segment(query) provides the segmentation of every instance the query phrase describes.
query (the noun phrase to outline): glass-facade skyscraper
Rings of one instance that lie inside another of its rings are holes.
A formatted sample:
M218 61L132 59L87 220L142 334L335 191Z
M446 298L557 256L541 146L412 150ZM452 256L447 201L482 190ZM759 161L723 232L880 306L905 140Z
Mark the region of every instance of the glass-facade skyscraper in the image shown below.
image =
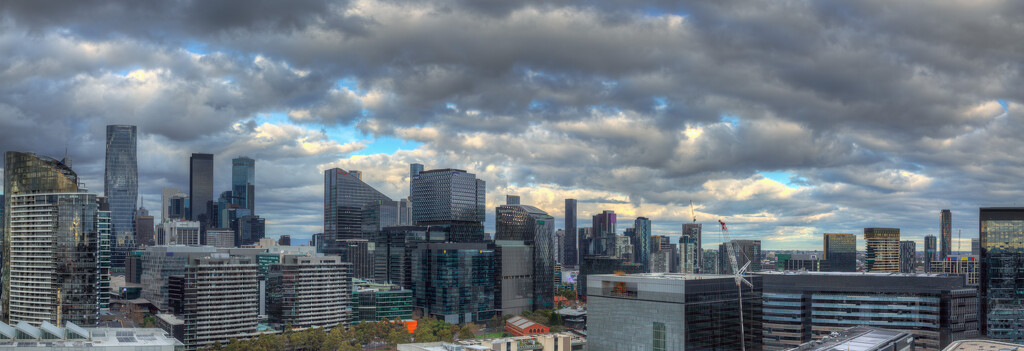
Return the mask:
M916 242L907 240L908 241L900 241L900 273L911 273L915 272L917 263L916 248Z
M232 203L240 206L245 209L248 209L250 214L255 214L254 207L255 162L253 159L246 157L239 157L232 160Z
M531 248L532 257L521 257L523 261L532 262L533 266L532 272L533 278L532 310L543 309L550 309L554 307L554 268L555 264L554 241L554 218L543 211L533 206L517 204L500 205L496 210L496 225L495 236L496 240L522 241L525 245ZM510 254L503 251L503 255Z
M367 214L375 213L379 216L389 215L395 218L388 222L397 222L398 214L397 203L382 193L362 181L358 175L340 168L333 168L324 171L324 228L325 252L332 253L341 253L345 246L343 240L360 239L374 239L363 231ZM369 211L373 208L385 204L394 204L394 210L386 213L382 211ZM378 223L385 220L378 218Z
M213 206L214 157L212 154L197 153L193 153L190 159L190 186L189 190L190 210L188 219L201 222L205 225L214 225L211 221Z
M633 232L633 236L635 239L633 251L634 251L634 262L643 265L645 273L650 271L651 235L651 220L645 217L639 217L634 220Z
M864 228L864 236L866 245L865 258L865 270L868 272L888 272L892 273L899 272L900 243L900 230L897 228Z
M106 130L104 188L104 194L110 204L112 240L112 263L115 268L123 268L126 254L135 249L135 232L134 222L137 205L138 195L137 136L137 127L130 125L107 125Z
M565 243L563 246L565 249L565 262L561 262L564 267L575 267L579 265L579 258L580 254L579 249L580 242L577 227L577 199L565 199Z
M438 169L420 172L411 178L412 219L415 225L443 226L447 228L448 242L478 242L484 240L483 225L485 218L485 203L486 191L485 182L474 175L463 170L453 169Z
M925 267L925 272L929 272L931 269L931 262L939 260L937 254L936 236L932 235L928 235L924 237Z
M58 324L69 321L82 326L98 325L101 287L99 204L96 196L79 191L77 176L65 162L29 153L7 152L5 156L4 173L6 211L4 216L5 228L3 239L3 282L2 302L3 320L11 325L22 321L38 326L43 322Z
M982 309L981 313L982 331L984 337L1008 342L1024 343L1024 309L1020 306L1024 298L1024 291L1019 283L1024 280L1024 208L981 208L979 219L979 235L981 250L980 292Z
M594 239L592 241L590 251L586 252L589 254L602 255L614 255L616 230L616 223L617 219L614 211L606 210L601 213L597 214L592 217L592 227Z
M824 257L827 262L828 271L839 272L856 272L856 235L843 233L824 233Z
M951 255L951 235L952 231L951 220L951 211L948 209L943 209L940 213L940 233L941 237L940 248L940 259L944 260L947 256Z

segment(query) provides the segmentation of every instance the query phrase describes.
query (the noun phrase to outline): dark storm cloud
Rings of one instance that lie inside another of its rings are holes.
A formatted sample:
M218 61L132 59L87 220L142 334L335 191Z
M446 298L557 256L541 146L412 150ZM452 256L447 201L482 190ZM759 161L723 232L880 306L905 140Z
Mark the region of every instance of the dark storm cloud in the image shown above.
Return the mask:
M979 205L1011 204L1024 193L1016 185L1024 167L1016 151L1021 149L1021 64L1024 60L1023 4L1006 1L955 2L737 1L404 1L336 1L6 2L0 6L0 135L4 148L60 155L67 144L92 185L101 174L103 125L128 122L140 126L140 170L146 193L156 194L161 186L183 187L188 152L209 151L224 160L244 154L258 159L264 210L276 214L281 231L315 232L320 220L320 170L334 164L355 167L392 197L405 197L407 162L424 162L430 167L461 167L477 172L494 192L518 192L557 215L561 198L604 199L602 204L583 202L581 212L610 207L676 224L688 218L687 201L695 200L706 217L728 217L740 235L804 246L813 231L852 231L867 225L903 226L913 239L934 229L934 211L948 206L968 220ZM369 137L392 137L424 143L415 150L348 158L366 145L360 140L333 140L324 130L354 127ZM794 175L788 186L761 177L771 170ZM271 114L288 116L286 121L265 118Z

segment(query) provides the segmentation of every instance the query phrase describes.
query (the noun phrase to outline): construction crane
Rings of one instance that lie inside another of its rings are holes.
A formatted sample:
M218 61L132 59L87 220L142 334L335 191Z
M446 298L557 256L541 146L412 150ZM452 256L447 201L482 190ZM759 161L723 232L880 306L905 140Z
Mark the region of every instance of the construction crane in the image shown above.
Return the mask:
M733 243L729 241L727 225L721 220L719 220L721 237L723 244L726 248L728 259L733 273L733 277L738 290L738 304L740 320L741 337L740 342L742 351L745 351L745 330L743 309L742 300L742 284L747 284L751 289L754 285L743 276L751 261L749 258L742 268L737 268L738 266L736 253L737 249L735 248Z

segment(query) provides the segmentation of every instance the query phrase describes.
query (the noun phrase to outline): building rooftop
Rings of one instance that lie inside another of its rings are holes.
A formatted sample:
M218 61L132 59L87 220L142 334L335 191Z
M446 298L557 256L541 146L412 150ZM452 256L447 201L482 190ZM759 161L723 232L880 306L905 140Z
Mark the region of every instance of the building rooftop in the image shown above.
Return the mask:
M769 275L799 275L803 276L807 275L816 276L860 276L883 277L942 277L946 276L945 274L931 273L899 273L895 272L891 273L879 273L857 272L827 272L805 271L759 271L752 274Z
M988 340L963 340L959 341L955 341L942 350L944 351L1024 351L1024 345L1015 344Z
M789 351L865 351L882 350L883 347L901 339L910 337L908 333L892 330L881 329L866 327L853 327L816 341L809 342Z
M35 327L20 323L15 328L0 322L0 349L15 348L59 349L106 348L113 347L135 349L158 349L162 346L179 347L185 347L182 343L167 334L164 330L155 328L82 328L69 323L63 328L46 323L39 327ZM15 335L7 335L15 330L23 332Z
M544 327L540 324L521 316L514 316L506 321L506 323L510 324L521 330L523 330L536 326Z
M677 273L636 273L625 275L605 274L600 274L590 275L591 279L599 278L613 277L611 278L621 277L665 280L678 281L707 279L733 279L733 275L715 274L699 274Z

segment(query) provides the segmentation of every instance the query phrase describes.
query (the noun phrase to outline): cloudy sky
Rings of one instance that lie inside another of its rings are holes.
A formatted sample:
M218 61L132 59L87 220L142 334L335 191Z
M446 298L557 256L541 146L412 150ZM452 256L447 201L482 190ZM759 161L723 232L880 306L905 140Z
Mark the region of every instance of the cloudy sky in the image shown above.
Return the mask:
M161 187L187 189L189 153L215 153L217 193L230 187L230 159L244 154L257 160L257 213L267 218L268 234L305 237L322 230L322 171L333 166L364 171L363 179L394 198L407 197L408 163L419 162L430 168L463 168L475 173L488 184L488 228L493 228L493 208L512 193L560 218L565 198L579 198L581 219L607 208L619 214L620 231L638 215L654 219L656 234L677 235L689 216L691 199L708 243L719 241L715 220L729 222L732 238L760 238L766 249L820 249L822 232L860 233L868 226L900 227L904 238L916 240L938 232L940 208L953 209L953 225L965 238L977 237L977 207L1024 205L1023 123L1024 3L1009 1L602 1L351 0L347 1L60 1L2 2L0 14L0 147L61 157L66 147L90 190L102 193L105 124L133 124L139 126L139 183L145 206L158 217Z

